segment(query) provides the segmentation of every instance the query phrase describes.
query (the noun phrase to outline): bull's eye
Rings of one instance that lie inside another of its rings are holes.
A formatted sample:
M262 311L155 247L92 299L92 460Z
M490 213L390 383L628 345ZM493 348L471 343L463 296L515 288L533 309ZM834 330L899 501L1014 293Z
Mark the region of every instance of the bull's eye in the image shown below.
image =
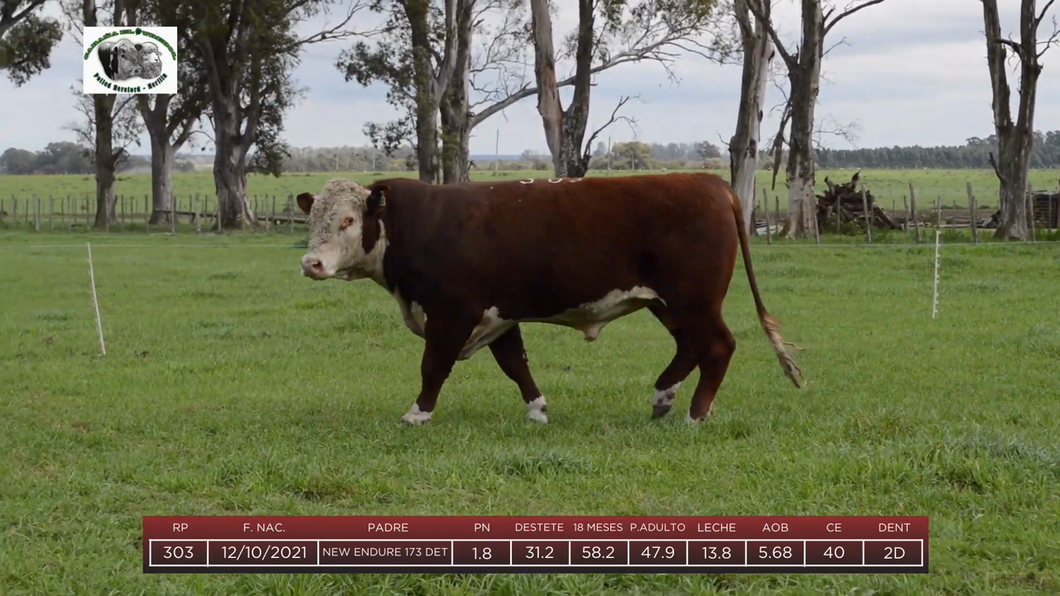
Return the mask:
M354 223L354 217L344 217L341 223L340 230L344 230L353 225Z

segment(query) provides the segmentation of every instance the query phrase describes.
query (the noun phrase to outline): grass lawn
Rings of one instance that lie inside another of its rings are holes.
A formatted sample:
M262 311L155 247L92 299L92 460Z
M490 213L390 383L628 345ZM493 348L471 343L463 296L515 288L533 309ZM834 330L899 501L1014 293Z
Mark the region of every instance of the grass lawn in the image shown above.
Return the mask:
M1060 340L1055 283L1060 277L1060 246L1051 243L943 247L940 317L930 319L933 248L925 246L856 248L754 245L753 256L765 304L785 325L785 337L806 349L797 356L810 384L800 392L785 379L756 320L741 263L724 311L739 344L710 421L696 429L683 423L695 372L666 420L650 420L652 383L673 354L672 340L645 310L613 323L590 345L576 331L538 324L523 327L531 366L549 401L549 426L529 422L517 391L485 351L455 367L430 425L412 428L398 424L417 394L422 341L405 330L392 299L371 283L311 282L299 276L297 238L285 235L175 237L103 235L90 236L108 355L100 358L82 235L11 232L0 233L0 284L4 297L0 322L0 587L0 594L567 594L1060 594L1060 402L1056 385ZM400 515L926 515L930 517L930 575L706 575L396 576L374 575L144 575L141 571L141 515Z

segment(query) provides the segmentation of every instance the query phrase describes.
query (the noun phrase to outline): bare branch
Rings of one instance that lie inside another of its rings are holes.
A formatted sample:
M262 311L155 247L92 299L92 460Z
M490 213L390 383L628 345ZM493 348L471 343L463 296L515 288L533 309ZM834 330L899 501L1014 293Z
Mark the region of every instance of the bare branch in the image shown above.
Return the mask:
M784 142L784 131L792 114L792 107L790 97L785 104L785 108L778 128L778 132L774 135L771 148L774 155L773 162L773 168L771 186L771 190L776 190L776 180L779 170Z
M1053 21L1053 31L1045 42L1038 42L1038 45L1043 46L1041 51L1036 53L1036 58L1039 59L1047 52L1049 48L1060 41L1060 28L1058 28L1056 17L1054 16Z
M1000 38L995 40L996 43L1003 45L1010 48L1014 53L1021 61L1025 59L1023 49L1021 45L1009 39Z
M585 144L585 153L591 153L592 148L592 144L598 135L611 125L621 121L626 122L630 127L636 138L636 130L635 126L637 122L635 118L624 116L617 116L620 109L632 99L640 99L639 95L634 96L624 96L620 98L610 117L606 123L594 131L589 137Z
M770 18L765 12L759 4L760 1L769 2L772 0L747 0L747 6L759 21L765 26L766 32L770 35L777 50L783 61L789 69L797 68L798 64L797 60L789 53L780 39Z
M285 46L279 46L277 51L281 53L292 52L303 46L326 41L335 41L357 36L368 36L376 34L379 30L356 31L345 29L357 13L368 8L368 4L362 0L355 0L349 7L344 18L336 25L329 27L325 24L325 28L307 37L295 40Z
M1035 20L1034 25L1034 29L1037 30L1037 29L1044 18L1046 13L1055 1L1056 0L1049 0L1041 11L1039 15Z
M859 5L848 6L848 8L837 16L829 23L827 23L827 16L825 19L826 22L822 36L825 37L836 24L843 19L852 15L859 11L874 5L881 4L884 0L867 0ZM828 13L831 14L832 10Z
M993 152L991 151L988 155L988 162L994 170L995 174L999 180L1003 183L1004 178L1000 171Z

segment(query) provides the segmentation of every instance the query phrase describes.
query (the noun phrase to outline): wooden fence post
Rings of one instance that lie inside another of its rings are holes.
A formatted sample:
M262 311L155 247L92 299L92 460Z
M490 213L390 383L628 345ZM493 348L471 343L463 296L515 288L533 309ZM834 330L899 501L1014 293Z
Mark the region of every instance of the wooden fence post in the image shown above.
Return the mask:
M40 232L40 218L39 214L40 208L40 203L38 195L34 194L32 200L33 222L35 232Z
M53 220L54 212L54 200L52 195L49 195L49 231L54 231L54 224Z
M772 243L771 225L769 216L768 205L768 194L767 189L763 188L763 205L765 222L766 226L767 244L771 245Z
M202 234L201 223L200 196L197 192L194 197L194 206L196 225L196 234Z
M1035 212L1035 203L1033 191L1028 184L1028 192L1026 196L1028 217L1029 217L1029 230L1032 243L1036 243L1036 226L1034 214Z
M287 201L287 206L289 229L289 233L293 234L293 195L289 194Z
M171 234L175 235L176 221L176 207L177 195L173 192L171 199L170 215L171 223Z
M861 188L861 193L863 205L863 209L866 220L866 224L867 240L870 245L872 242L872 214L869 210L869 205L867 199L867 194L863 184L860 184Z
M914 226L915 232L915 243L921 243L921 234L918 221L915 190L912 182L909 183L910 195L910 218Z
M971 219L970 223L972 239L973 239L973 244L978 245L977 210L978 212L977 202L972 190L970 182L967 182L967 191L969 202L969 207Z
M19 200L17 197L13 197L13 213L12 218L13 224L13 228L16 229L18 228L18 208Z
M1057 227L1053 217L1054 213L1054 205L1053 196L1047 196L1047 231L1051 231L1053 228ZM1060 198L1060 194L1058 194L1056 198Z

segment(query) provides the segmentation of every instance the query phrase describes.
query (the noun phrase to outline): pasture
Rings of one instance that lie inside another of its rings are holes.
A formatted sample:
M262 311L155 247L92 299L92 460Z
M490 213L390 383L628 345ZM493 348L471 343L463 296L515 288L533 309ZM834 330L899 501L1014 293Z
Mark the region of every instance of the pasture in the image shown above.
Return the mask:
M1060 340L1055 283L1060 277L1060 246L1054 243L943 246L939 318L931 320L932 246L818 247L805 243L771 246L756 238L752 252L763 299L793 343L810 385L800 392L784 378L756 318L740 262L724 310L739 344L710 421L695 429L683 421L696 372L686 381L668 418L651 421L652 382L673 355L672 339L645 310L612 323L592 345L570 329L540 325L523 327L531 367L549 402L550 425L530 423L516 389L485 351L458 365L443 390L433 422L413 429L397 423L418 393L421 341L406 330L391 298L368 281L312 283L299 275L297 237L281 235L167 236L91 235L107 356L99 356L83 236L7 231L0 235L0 287L5 288L0 335L0 572L0 594L133 593L382 594L592 594L1055 594L1060 592L1060 407L1056 387ZM260 515L929 515L931 574L924 576L671 575L147 576L141 573L141 515ZM330 173L270 180L276 193L318 189ZM209 192L210 178L192 174L176 183L182 193ZM18 192L24 178L0 177L0 194Z
M862 180L884 210L905 212L910 182L915 187L919 211L929 211L940 197L944 206L968 207L967 184L971 184L980 208L996 208L998 183L994 173L988 170L897 170L862 170ZM12 213L12 200L19 200L19 220L24 221L27 213L26 206L35 195L42 200L42 210L48 210L50 201L56 214L56 221L73 222L75 211L83 224L87 198L91 214L95 211L95 182L92 176L58 175L54 176L0 176L0 209ZM415 177L415 172L327 172L305 173L290 172L279 178L252 174L248 178L248 191L254 208L271 212L274 205L277 213L283 210L288 200L302 192L316 192L332 177L348 177L363 183L384 177L404 176ZM216 206L214 181L211 172L173 174L177 210L194 211L194 196L203 196L202 211L212 213ZM118 175L115 192L123 199L115 213L128 213L131 222L141 224L151 189L149 174ZM472 180L550 178L552 174L546 171L499 171L496 176L484 163L483 170L472 170ZM1060 169L1032 169L1028 177L1034 189L1056 191L1060 182ZM787 210L787 197L783 170L778 174L777 187L765 190L770 198L769 211L773 212L777 199L782 213ZM818 193L825 191L824 179L828 177L837 182L847 182L856 170L822 170L817 173ZM768 186L773 172L763 170L758 173L757 193ZM592 171L588 175L629 175L628 171ZM10 227L10 220L0 221L0 227ZM728 179L728 170L714 172Z

